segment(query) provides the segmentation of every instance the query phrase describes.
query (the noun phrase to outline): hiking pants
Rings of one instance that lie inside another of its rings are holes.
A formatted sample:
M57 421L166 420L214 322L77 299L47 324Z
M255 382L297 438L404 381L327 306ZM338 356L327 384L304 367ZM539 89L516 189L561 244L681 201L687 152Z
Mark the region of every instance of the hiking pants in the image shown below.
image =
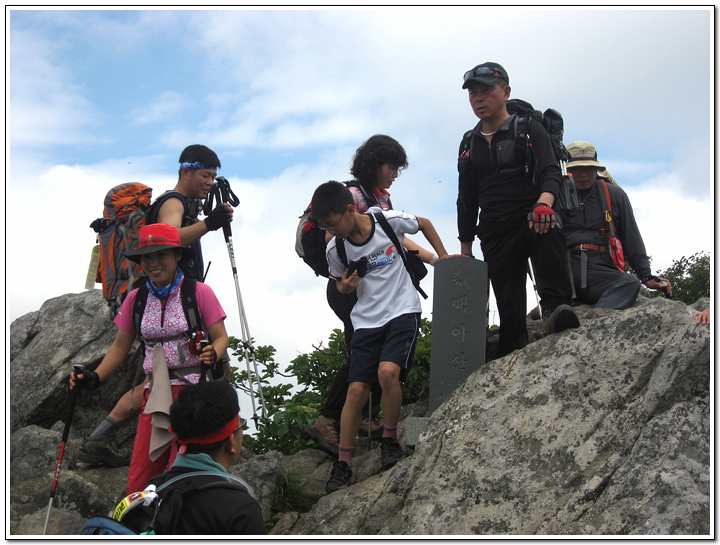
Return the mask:
M629 308L636 300L642 285L639 279L634 275L622 272L614 265L610 251L585 251L587 258L587 267L586 288L582 289L581 250L574 250L569 251L577 299L582 302L593 305L597 308L620 309Z
M526 288L528 273L528 256L532 259L543 314L550 312L560 305L570 303L572 295L572 288L569 277L566 252L566 238L561 228L557 227L551 229L545 234L539 235L523 220L516 226L483 234L481 238L481 247L497 303L500 321L498 356L503 356L528 344L528 334L526 321L527 307L527 297Z
M177 443L173 440L171 444L155 461L151 461L149 455L150 442L152 427L152 415L145 414L145 408L150 391L146 388L144 392L144 398L141 406L131 461L128 474L128 494L144 490L149 479L163 472L172 465L177 455ZM184 386L180 385L171 385L173 402Z

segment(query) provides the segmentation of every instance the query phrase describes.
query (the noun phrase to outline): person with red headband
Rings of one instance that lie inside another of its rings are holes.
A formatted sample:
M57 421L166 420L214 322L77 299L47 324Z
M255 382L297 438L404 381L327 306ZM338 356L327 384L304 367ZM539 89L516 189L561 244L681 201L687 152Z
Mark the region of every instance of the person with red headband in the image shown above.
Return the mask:
M170 428L180 446L177 457L169 470L150 479L148 483L158 487L163 483L191 473L208 472L207 476L191 477L203 481L196 483L198 490L184 495L176 533L186 535L264 535L265 531L261 509L249 486L236 485L228 486L203 486L224 479L221 474L227 474L231 466L238 462L242 445L244 420L239 417L239 407L237 393L229 383L222 381L200 383L183 388L170 408Z
M128 493L142 490L149 478L163 471L175 458L177 452L172 433L167 430L170 405L183 387L200 381L202 365L212 366L227 349L229 340L224 324L225 314L211 287L188 278L189 283L195 282L195 294L204 338L211 342L201 348L200 339L192 340L181 297L185 275L178 265L180 259L192 257L193 249L181 245L178 230L168 224L151 224L141 228L137 246L126 253L128 259L141 264L148 277L146 285L129 292L114 321L118 328L115 340L98 367L77 376L71 373L70 388L78 386L94 389L126 360L136 336L140 335L145 347L143 370L150 380L145 386L128 478ZM135 324L135 302L146 297L139 323L140 331Z

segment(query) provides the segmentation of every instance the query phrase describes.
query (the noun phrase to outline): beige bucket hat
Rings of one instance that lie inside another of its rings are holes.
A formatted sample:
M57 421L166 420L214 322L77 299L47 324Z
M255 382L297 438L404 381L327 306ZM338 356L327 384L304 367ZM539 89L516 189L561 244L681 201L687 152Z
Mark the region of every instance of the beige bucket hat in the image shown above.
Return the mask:
M568 145L567 148L570 158L567 164L567 168L588 166L586 167L595 167L601 170L606 170L605 166L601 165L597 160L597 153L594 146L590 143L585 141L577 141Z

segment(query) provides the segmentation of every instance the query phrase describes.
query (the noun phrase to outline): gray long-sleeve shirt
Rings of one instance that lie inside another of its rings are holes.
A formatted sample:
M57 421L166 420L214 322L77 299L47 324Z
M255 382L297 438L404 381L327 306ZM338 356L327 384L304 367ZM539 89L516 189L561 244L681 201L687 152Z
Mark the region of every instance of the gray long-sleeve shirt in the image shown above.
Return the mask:
M594 244L609 247L609 235L604 217L604 191L599 180L588 190L578 190L578 199L582 204L581 208L577 210L576 215L565 222L564 229L567 240L567 247L572 248L580 244ZM637 225L629 198L621 187L608 183L616 234L622 245L625 258L641 280L647 278L652 275L644 243Z

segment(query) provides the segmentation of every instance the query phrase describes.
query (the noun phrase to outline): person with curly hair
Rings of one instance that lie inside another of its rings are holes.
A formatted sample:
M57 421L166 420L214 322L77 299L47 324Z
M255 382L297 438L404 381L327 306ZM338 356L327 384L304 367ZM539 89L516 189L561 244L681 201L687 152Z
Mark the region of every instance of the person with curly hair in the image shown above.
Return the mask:
M397 140L387 135L378 134L371 137L356 150L351 167L351 173L354 178L348 185L357 212L363 214L393 210L388 190L402 171L408 167L406 152ZM321 415L305 427L305 431L323 447L334 454L338 454L339 428L340 418L347 394L349 366L349 362L338 371L325 404L321 410ZM350 316L358 297L355 292L345 294L338 292L336 279L330 277L326 292L328 303L338 317L343 322L346 345L349 353L354 330ZM364 435L371 434L375 439L383 433L383 427L377 416L379 409L381 393L378 383L373 383L372 392L373 407L366 407L365 411L366 415L361 423L360 433ZM408 251L417 251L424 262L434 264L438 257L405 237L402 244ZM333 237L328 233L326 243Z

